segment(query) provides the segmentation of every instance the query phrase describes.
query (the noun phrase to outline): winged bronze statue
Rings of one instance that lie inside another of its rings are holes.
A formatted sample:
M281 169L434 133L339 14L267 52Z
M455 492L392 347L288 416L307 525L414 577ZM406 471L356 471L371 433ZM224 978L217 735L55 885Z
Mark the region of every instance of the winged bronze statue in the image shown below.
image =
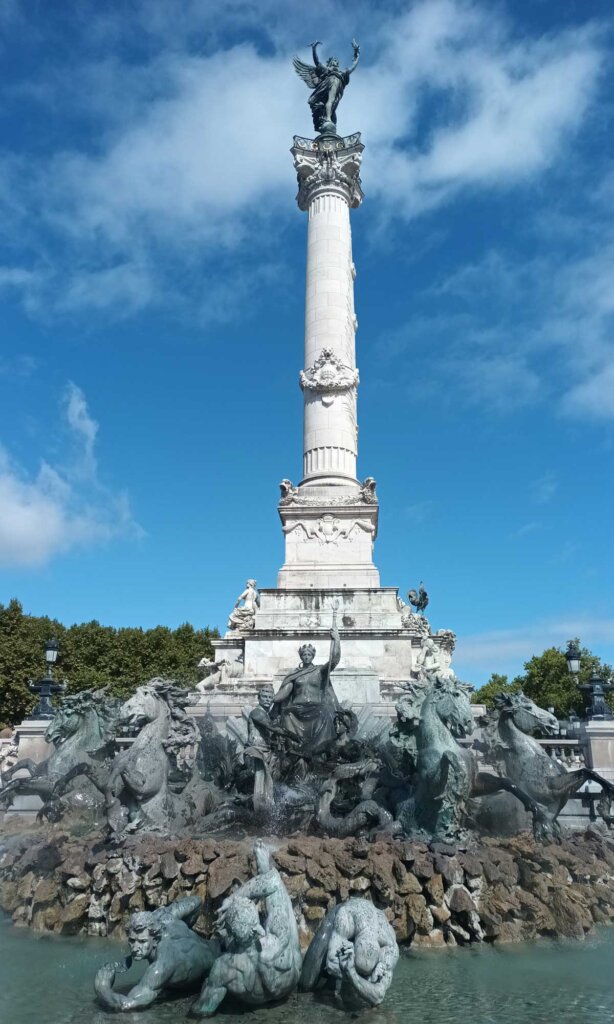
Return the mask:
M320 60L317 53L317 47L321 45L320 40L311 44L314 65L308 64L294 56L293 65L297 73L312 91L308 101L311 108L315 132L319 134L336 134L336 110L352 74L359 61L360 47L354 38L352 42L354 57L352 65L345 70L341 69L337 58L331 56L324 65Z

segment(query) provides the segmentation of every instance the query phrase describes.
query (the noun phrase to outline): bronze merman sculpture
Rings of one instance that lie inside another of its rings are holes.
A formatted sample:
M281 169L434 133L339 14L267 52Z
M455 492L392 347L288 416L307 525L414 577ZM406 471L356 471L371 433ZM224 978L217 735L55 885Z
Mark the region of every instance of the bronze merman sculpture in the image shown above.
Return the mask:
M201 993L191 1011L193 1016L209 1017L214 1014L227 995L231 995L240 1002L251 1007L263 1006L287 997L296 987L301 973L301 958L297 925L290 898L279 873L272 863L269 851L258 839L253 847L257 874L225 900L218 915L218 928L222 937L224 951L214 964Z
M149 1006L163 996L178 991L182 992L198 989L222 951L216 939L204 940L192 930L202 907L202 900L195 895L150 912L138 912L130 916L126 930L131 952L124 963L109 963L100 968L95 977L95 990L99 1001L107 1010L125 1012ZM126 994L112 991L116 974L125 972L131 965L133 960L146 960L149 965L139 982Z

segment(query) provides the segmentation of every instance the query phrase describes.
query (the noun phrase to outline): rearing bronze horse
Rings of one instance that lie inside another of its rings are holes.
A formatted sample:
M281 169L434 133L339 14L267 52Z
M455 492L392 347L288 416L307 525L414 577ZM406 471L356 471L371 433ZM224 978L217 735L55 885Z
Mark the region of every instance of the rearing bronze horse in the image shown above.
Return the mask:
M574 796L586 781L594 781L601 786L604 795L598 808L604 820L611 825L610 806L614 790L614 785L590 768L584 767L569 771L561 764L549 756L542 746L530 733L538 731L547 736L558 735L558 722L554 715L540 708L522 692L514 693L501 693L496 696L494 709L486 715L479 746L488 762L512 780L546 809L551 826L556 827L557 818L568 800Z

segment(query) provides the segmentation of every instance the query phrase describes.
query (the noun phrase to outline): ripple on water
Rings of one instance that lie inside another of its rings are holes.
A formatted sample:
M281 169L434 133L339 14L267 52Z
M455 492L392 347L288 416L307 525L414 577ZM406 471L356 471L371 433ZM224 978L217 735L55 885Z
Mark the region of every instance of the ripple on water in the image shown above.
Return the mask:
M402 956L384 1006L358 1014L364 1024L506 1024L612 1024L614 1020L614 929L601 931L597 936L582 943L566 942L442 951L407 951ZM117 944L97 939L71 939L36 935L0 922L0 1020L18 1024L107 1024L116 1017L99 1009L93 1000L92 981L98 965L121 954ZM342 1015L336 1008L301 993L279 1006L246 1013L223 1012L224 1024L298 1024L301 1020L314 1024L338 1024ZM175 1024L185 1019L191 999L178 999L135 1014L120 1015L141 1024ZM121 979L137 979L139 968Z

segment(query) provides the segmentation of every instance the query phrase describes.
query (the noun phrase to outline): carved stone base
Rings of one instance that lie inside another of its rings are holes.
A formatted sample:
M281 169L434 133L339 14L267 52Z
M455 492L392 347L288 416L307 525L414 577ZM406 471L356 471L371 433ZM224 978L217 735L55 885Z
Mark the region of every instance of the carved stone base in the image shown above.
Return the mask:
M213 641L216 661L243 662L244 674L205 694L200 698L220 724L231 714L240 714L243 706L256 704L258 690L268 684L277 689L285 675L299 665L298 647L310 641L316 648L316 661L323 664L329 656L330 634L334 611L341 638L342 661L331 677L338 699L352 705L356 711L366 704L378 715L394 717L394 703L403 686L412 678L412 669L422 638L404 626L396 588L285 588L260 590L260 607L256 613L255 628L249 635L228 637Z
M380 584L379 573L373 562L373 545L377 533L378 504L362 500L360 490L346 492L333 488L312 488L299 488L298 498L292 503L279 503L279 513L285 538L285 561L278 575L278 587L285 590L341 589L378 588Z

